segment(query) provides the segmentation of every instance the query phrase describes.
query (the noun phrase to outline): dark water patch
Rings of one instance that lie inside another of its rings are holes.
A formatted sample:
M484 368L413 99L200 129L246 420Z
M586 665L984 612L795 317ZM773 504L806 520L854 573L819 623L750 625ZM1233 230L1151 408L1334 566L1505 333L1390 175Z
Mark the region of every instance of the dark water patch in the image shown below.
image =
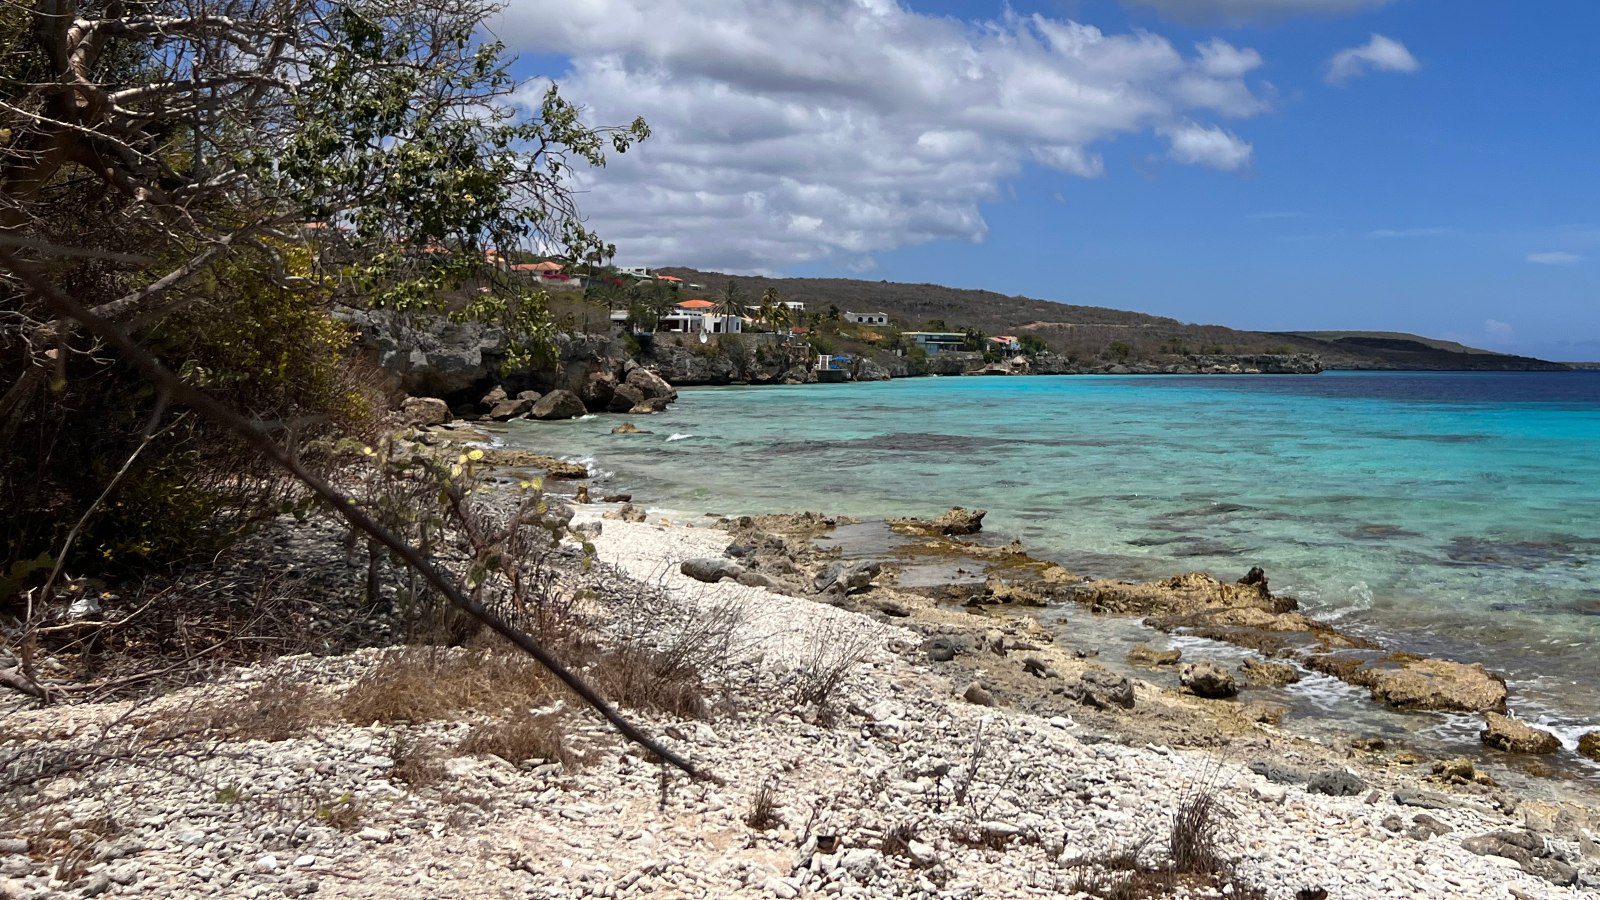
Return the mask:
M1346 532L1346 536L1358 540L1371 540L1376 541L1407 537L1420 537L1420 533L1395 525L1383 523L1362 524Z
M1153 535L1124 541L1130 546L1147 547L1166 546L1185 542L1192 539L1177 535L1157 536Z
M1215 541L1201 540L1189 540L1176 545L1171 551L1175 556L1183 558L1210 557L1231 557L1255 552L1256 548L1234 546Z
M1199 518L1231 515L1235 513L1253 511L1254 508L1242 504L1227 502L1220 502L1205 506L1181 510L1168 513L1168 516L1186 518Z
M1492 440L1492 436L1479 434L1433 434L1366 431L1357 433L1364 437L1370 437L1385 440L1408 441L1444 444L1465 444L1482 443Z
M1542 541L1505 541L1469 536L1454 538L1444 549L1449 560L1457 564L1526 570L1531 571L1554 565L1581 566L1586 562L1576 544L1569 539L1557 539Z

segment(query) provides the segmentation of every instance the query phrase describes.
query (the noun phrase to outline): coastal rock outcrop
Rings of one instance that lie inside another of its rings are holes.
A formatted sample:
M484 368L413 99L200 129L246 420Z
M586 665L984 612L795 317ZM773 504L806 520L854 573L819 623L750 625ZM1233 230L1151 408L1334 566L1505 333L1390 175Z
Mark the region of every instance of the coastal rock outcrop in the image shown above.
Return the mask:
M1486 746L1506 752L1528 754L1547 754L1557 752L1561 746L1559 739L1548 731L1536 728L1511 717L1491 712L1484 715L1485 725L1480 735L1482 741Z
M1056 689L1061 693L1085 705L1101 709L1119 708L1130 709L1135 705L1135 692L1131 680L1095 665L1085 671L1075 683Z
M589 411L582 399L570 391L557 389L541 397L527 412L527 417L540 420L554 420L569 419L584 415Z
M968 509L961 507L954 507L932 520L913 517L899 518L890 518L886 520L890 528L903 533L957 536L978 533L982 528L982 522L988 511L980 509Z
M1512 860L1524 871L1557 885L1570 885L1576 883L1578 876L1577 870L1563 860L1556 858L1548 842L1533 832L1504 830L1465 839L1460 843L1463 848L1478 855L1490 855Z
M1248 658L1239 665L1239 670L1253 686L1283 686L1298 682L1301 677L1300 672L1294 666L1283 663Z
M399 412L403 421L410 425L421 427L427 427L444 424L452 421L453 417L449 406L441 399L430 397L408 397L402 402Z
M1226 699L1238 695L1238 687L1231 673L1219 666L1208 662L1193 662L1185 665L1180 673L1179 682L1182 687L1197 696L1208 699Z
M1578 753L1596 762L1600 762L1600 731L1591 731L1581 736L1576 744Z
M1304 658L1305 665L1353 684L1368 688L1373 699L1397 708L1464 712L1505 712L1508 689L1503 678L1486 670L1482 665L1416 657L1398 652L1381 656L1315 655Z
M813 587L819 593L832 591L838 593L850 594L868 589L881 572L881 564L875 561L865 561L847 562L839 561L831 564L814 579Z
M482 448L484 465L516 469L543 469L551 479L583 479L589 477L590 473L584 464L561 460L545 455L509 448Z
M677 400L677 391L664 379L654 372L641 366L631 369L626 376L626 383L641 392L646 399L662 397L672 400Z
M489 419L503 421L527 414L541 397L540 393L533 391L520 392L515 398L505 398L502 391L502 398L494 403L485 415Z

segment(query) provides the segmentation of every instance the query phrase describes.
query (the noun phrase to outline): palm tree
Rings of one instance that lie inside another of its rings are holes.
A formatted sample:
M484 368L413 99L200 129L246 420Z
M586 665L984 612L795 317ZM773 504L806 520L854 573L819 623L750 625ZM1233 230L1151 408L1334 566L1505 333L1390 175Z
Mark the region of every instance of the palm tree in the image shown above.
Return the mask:
M744 292L735 280L730 280L722 290L720 300L716 308L718 313L726 317L742 318L744 314L743 306L744 298ZM728 331L729 319L723 318L724 334Z

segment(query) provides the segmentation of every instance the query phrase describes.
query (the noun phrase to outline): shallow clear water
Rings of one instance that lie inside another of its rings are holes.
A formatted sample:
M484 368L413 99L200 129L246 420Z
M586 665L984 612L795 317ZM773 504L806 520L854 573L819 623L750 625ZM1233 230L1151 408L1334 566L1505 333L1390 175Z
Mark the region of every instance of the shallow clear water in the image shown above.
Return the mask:
M956 504L988 508L987 530L1008 534L1088 575L1151 578L1196 568L1235 578L1253 564L1266 567L1275 591L1297 595L1312 613L1406 649L1486 663L1510 676L1515 710L1570 737L1600 721L1600 373L1340 374L1318 376L931 378L862 384L689 389L668 413L635 420L649 435L612 436L616 416L558 424L516 423L508 438L592 460L657 505L691 511L748 512L814 509L857 515L930 514Z

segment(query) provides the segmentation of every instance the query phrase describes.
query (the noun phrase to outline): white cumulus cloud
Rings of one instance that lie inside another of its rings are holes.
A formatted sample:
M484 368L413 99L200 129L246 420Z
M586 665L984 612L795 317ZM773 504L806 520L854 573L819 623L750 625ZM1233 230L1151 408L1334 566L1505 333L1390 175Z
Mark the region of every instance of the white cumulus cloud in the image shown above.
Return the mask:
M1550 251L1546 252L1535 252L1527 255L1526 260L1531 263L1543 265L1560 266L1573 265L1582 261L1583 257L1577 254L1561 251Z
M1374 33L1366 44L1340 51L1332 57L1327 67L1326 81L1331 84L1341 85L1371 72L1413 73L1419 70L1420 64L1402 42Z
M1252 146L1235 135L1219 127L1185 123L1163 131L1170 143L1169 157L1184 164L1207 166L1226 171L1234 171L1247 167L1253 154Z
M590 123L620 123L642 114L654 130L652 139L584 178L582 204L593 225L629 259L648 264L684 263L751 271L822 259L862 259L895 247L942 239L981 241L988 233L979 206L1004 198L1024 166L1040 166L1088 179L1105 173L1104 146L1122 136L1157 133L1169 141L1175 161L1232 170L1249 163L1250 145L1208 119L1242 119L1268 110L1270 94L1249 80L1262 61L1258 53L1217 39L1186 49L1148 31L1114 34L1070 20L1012 13L974 24L913 11L892 0L511 0L496 33L515 49L565 57L571 69L557 75L565 97L584 106Z
M1126 5L1153 8L1166 17L1186 22L1205 21L1221 21L1233 23L1261 20L1273 20L1305 15L1336 15L1353 13L1382 7L1392 0L1124 0Z

